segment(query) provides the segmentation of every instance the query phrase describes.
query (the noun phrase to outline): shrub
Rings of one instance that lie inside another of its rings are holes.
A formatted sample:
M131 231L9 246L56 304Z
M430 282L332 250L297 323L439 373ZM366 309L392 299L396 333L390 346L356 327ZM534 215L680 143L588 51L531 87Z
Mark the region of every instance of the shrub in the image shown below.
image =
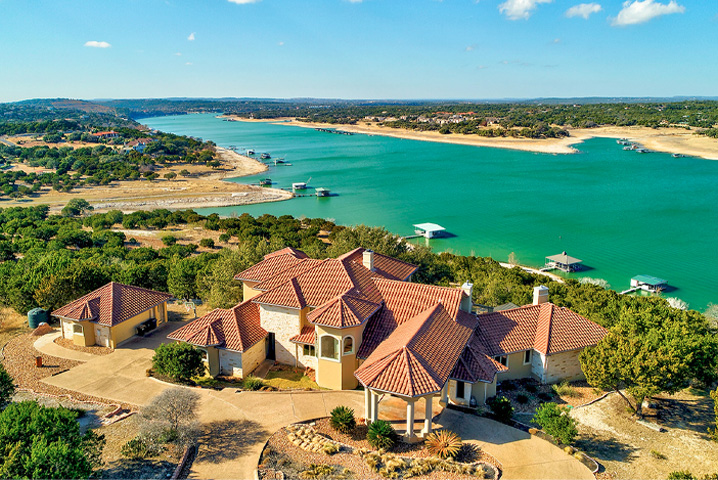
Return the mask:
M160 374L169 376L175 380L186 383L193 377L202 375L206 369L203 360L203 353L188 343L177 342L165 344L158 346L152 359L153 370Z
M696 480L696 478L691 472L687 471L672 471L674 472L670 472L668 476L668 480Z
M531 393L535 393L538 391L538 387L536 385L532 384L528 384L524 387L527 392Z
M367 433L367 440L373 448L390 450L395 444L397 440L397 435L390 423L382 420L377 420L369 425Z
M650 453L652 457L656 459L663 460L667 459L667 456L655 450L651 450Z
M125 457L132 459L145 459L156 455L157 453L143 437L137 436L124 444L121 448L121 454Z
M337 431L347 434L351 432L356 426L356 421L354 415L354 410L345 406L339 406L331 411L330 425Z
M575 420L569 416L567 410L552 402L541 404L533 418L533 422L537 423L547 433L557 439L562 443L568 445L572 444L578 434Z
M196 419L196 412L200 397L199 392L186 388L176 387L165 390L151 400L140 412L143 422L141 426L141 434L151 448L160 448L159 445L170 443L182 446L193 444L199 435L199 425Z
M520 404L524 404L528 403L529 399L530 398L526 395L522 394L518 394L516 397L516 401Z
M213 248L215 247L215 243L213 239L209 238L202 238L200 241L200 246L206 248Z
M491 398L489 402L488 402L492 412L497 419L498 420L504 423L507 423L511 420L514 410L509 399L503 396L500 396Z
M571 386L569 382L564 380L559 384L554 384L552 387L553 391L559 396L564 397L574 397L578 396L578 392Z
M299 474L299 477L303 479L317 479L325 477L333 473L334 469L333 467L328 465L322 464L310 464L308 468Z
M231 235L227 233L224 233L220 235L218 239L221 243L226 243L231 239Z
M425 447L430 453L443 459L450 457L452 458L456 457L461 450L463 443L460 437L455 433L449 430L438 430L440 431L430 433L425 440Z
M163 244L167 246L171 246L176 244L178 239L173 235L166 235L161 238Z
M264 387L265 385L263 380L257 377L250 375L244 379L243 383L244 389L252 391L258 390Z
M0 365L0 409L4 408L5 406L9 404L15 392L15 387L13 379L5 369L1 363Z
M339 446L336 444L327 442L323 447L323 451L328 455L333 455L339 452Z
M552 397L549 393L542 392L537 395L537 396L539 399L545 402L551 401Z
M708 432L710 436L713 440L718 442L718 387L716 390L709 393L714 402L714 409L715 421L716 427L712 429L708 427Z

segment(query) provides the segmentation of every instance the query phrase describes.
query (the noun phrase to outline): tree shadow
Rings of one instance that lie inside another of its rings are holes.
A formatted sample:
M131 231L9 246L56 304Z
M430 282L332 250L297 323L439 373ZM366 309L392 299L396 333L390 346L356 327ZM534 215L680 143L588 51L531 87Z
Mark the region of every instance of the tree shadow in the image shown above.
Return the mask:
M648 402L656 408L650 408L645 412L647 418L654 417L659 425L669 428L693 431L700 434L706 434L707 427L712 424L714 418L714 401L706 395L701 397L693 399L661 398L653 398Z
M176 465L167 461L147 459L142 460L119 459L109 463L100 471L99 478L112 479L166 479L171 475L176 467Z
M628 462L637 458L637 448L629 444L624 443L612 438L600 437L589 435L583 435L575 442L575 447L584 452L598 461L607 461Z
M204 425L204 432L200 439L200 445L195 462L202 462L217 463L238 458L246 454L249 447L262 443L271 435L259 423L249 420L228 420L226 421L214 421Z

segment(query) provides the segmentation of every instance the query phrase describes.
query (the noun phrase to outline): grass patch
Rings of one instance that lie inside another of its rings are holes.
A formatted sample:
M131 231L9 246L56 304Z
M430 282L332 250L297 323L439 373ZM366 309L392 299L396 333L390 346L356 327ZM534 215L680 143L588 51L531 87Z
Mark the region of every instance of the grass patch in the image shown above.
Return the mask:
M294 369L287 367L278 367L280 368L270 370L266 376L264 383L267 385L280 389L320 389L320 387L308 377L304 375L302 370L295 371Z

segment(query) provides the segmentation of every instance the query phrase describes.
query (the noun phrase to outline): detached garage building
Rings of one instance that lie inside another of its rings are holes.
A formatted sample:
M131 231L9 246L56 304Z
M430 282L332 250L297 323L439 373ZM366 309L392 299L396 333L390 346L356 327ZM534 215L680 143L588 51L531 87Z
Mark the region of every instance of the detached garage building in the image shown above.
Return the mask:
M74 344L81 346L101 345L113 349L139 332L146 332L167 321L167 302L171 295L134 286L112 282L52 312L52 315L60 319L62 332L64 338L73 340Z

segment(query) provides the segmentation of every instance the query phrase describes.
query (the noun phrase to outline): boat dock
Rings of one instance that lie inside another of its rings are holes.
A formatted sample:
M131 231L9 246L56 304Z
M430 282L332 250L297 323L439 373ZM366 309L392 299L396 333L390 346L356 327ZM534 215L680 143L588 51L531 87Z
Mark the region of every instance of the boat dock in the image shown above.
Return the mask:
M325 128L321 128L317 127L319 128L315 128L315 130L321 132L337 134L346 135L352 135L355 133L351 132L344 131L333 129Z
M638 291L639 290L646 291L652 293L658 293L664 290L668 287L666 280L649 275L638 275L631 278L630 288L619 293L622 294L626 294Z
M575 272L582 269L582 260L567 255L565 250L561 254L545 257L545 267L539 270L541 272L545 272L556 269L568 273Z

